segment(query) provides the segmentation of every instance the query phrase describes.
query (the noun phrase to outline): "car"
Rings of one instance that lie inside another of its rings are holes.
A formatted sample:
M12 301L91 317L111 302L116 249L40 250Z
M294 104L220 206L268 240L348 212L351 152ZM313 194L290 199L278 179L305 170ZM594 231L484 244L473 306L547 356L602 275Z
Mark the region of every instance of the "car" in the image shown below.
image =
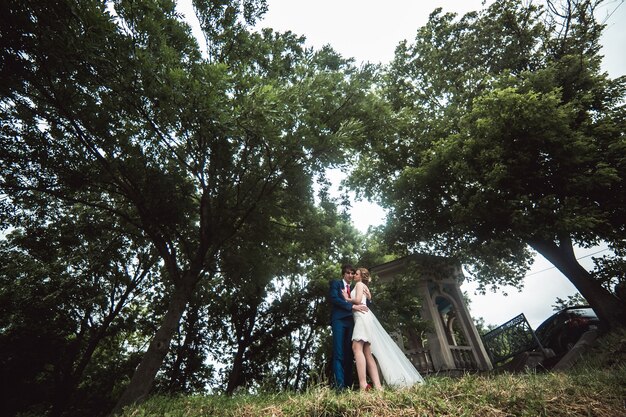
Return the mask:
M562 356L572 348L584 333L590 330L599 330L601 322L592 308L588 306L575 306L565 308L551 316L538 326L535 332L539 341L544 348L552 349L557 357Z

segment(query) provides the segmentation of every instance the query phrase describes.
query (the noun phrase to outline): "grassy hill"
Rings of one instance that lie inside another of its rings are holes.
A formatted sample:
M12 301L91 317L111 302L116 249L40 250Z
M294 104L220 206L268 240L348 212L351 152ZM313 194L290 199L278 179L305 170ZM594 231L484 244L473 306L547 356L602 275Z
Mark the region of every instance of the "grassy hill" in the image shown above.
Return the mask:
M483 417L502 416L587 416L610 417L626 416L626 331L603 337L594 349L573 369L566 372L558 372L487 375L467 375L461 378L429 377L426 384L409 389L360 392L337 394L327 387L313 387L306 393L261 394L257 395L154 397L142 405L126 410L124 417L179 417L236 416L263 417L306 416L310 417L327 416L380 416L384 417L421 416L478 416Z

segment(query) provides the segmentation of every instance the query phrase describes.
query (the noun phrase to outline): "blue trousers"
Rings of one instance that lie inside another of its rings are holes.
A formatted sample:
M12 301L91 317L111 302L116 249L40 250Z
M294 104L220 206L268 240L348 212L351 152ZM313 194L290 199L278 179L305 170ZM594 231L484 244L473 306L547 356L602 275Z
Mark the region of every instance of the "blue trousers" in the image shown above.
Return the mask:
M340 390L351 387L353 382L353 360L352 343L351 339L354 324L351 316L344 319L332 320L331 325L333 340L333 347L332 366L335 379L335 387Z

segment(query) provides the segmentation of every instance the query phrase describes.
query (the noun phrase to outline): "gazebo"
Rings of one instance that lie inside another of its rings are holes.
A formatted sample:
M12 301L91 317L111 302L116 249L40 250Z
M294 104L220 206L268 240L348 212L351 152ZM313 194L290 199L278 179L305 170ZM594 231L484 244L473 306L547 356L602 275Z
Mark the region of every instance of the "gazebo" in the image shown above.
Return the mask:
M410 331L406 334L392 333L396 342L422 374L440 373L451 374L491 370L492 365L479 334L467 309L460 287L464 279L461 265L449 258L419 254L414 254L370 268L370 272L382 282L389 281L400 275L406 275L413 279L422 302L421 311L415 313L431 324L424 342L418 333Z

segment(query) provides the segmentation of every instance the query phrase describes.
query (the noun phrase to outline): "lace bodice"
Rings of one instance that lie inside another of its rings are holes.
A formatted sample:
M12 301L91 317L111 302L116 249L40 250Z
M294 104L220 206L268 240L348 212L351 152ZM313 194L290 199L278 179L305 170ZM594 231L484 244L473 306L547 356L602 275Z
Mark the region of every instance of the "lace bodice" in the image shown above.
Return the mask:
M358 293L357 288L360 283L362 286L365 285L359 282L355 285L355 286L353 290L351 290L351 298L353 301L356 300L357 294ZM362 291L362 298L360 302L360 304L366 305L366 300L367 298L364 291Z

